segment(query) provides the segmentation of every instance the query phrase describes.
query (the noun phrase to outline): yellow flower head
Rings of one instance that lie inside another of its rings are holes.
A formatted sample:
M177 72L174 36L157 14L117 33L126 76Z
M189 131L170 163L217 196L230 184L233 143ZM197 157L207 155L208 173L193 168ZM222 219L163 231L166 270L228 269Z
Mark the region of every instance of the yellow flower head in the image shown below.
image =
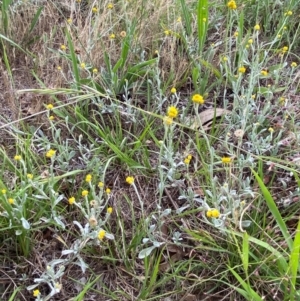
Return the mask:
M10 198L8 200L9 204L12 204L10 205L14 204L14 199Z
M98 238L101 242L103 240L106 234L106 231L102 229L98 232Z
M112 207L108 207L107 209L107 213L110 214L113 212L113 208Z
M68 18L67 21L68 24L72 24L72 19L70 18Z
M221 161L222 161L223 164L230 164L232 160L230 157L222 157Z
M214 208L211 212L212 217L214 218L218 218L220 215L220 214L219 210L215 209Z
M104 183L100 181L98 184L98 186L99 188L103 188L104 187Z
M238 68L238 72L243 74L244 73L246 72L246 68L243 66L242 66Z
M47 106L46 104L46 108L49 110L52 110L54 108L53 104L49 104Z
M291 67L294 67L292 68L297 67L297 63L296 62L292 62L291 65Z
M261 73L261 75L266 76L268 75L268 71L266 70L262 70Z
M127 177L126 178L126 183L130 184L128 185L133 185L134 183L134 177L130 176L129 176Z
M271 127L267 130L271 133L275 132L273 131L275 130Z
M82 193L82 195L83 197L87 196L89 192L87 190L83 190Z
M40 295L40 291L37 289L33 291L33 295L34 297L38 297Z
M164 33L166 36L167 36L171 34L171 31L169 30L165 30Z
M1 190L2 194L6 194L7 191L5 190L7 189L3 189Z
M85 63L81 63L80 65L82 69L85 69L86 66Z
M282 49L282 52L283 54L287 52L289 48L286 46L285 45Z
M113 34L110 34L109 38L111 39L115 39L115 34L111 33Z
M50 149L51 150L47 151L46 156L47 158L51 158L56 154L56 150Z
M19 155L15 155L14 158L14 160L19 161L23 158Z
M126 31L121 31L120 34L121 37L124 38L126 37Z
M168 106L167 115L168 117L172 118L176 118L178 114L178 111L176 107L174 106L170 106L169 108Z
M113 9L114 5L111 3L110 2L107 6L107 9Z
M107 192L105 193L109 195L111 193L111 189L110 188L106 188L105 192Z
M49 120L53 121L55 118L53 115L50 115L49 118Z
M89 181L90 183L92 179L92 175L90 174L89 174L87 175L86 176L85 181L89 183Z
M176 94L176 88L174 87L171 88L171 93L174 94Z
M92 10L93 13L97 13L98 12L98 8L97 7L93 7Z
M202 96L199 94L194 94L192 97L192 101L195 103L204 104L205 101L204 100L203 96Z
M75 198L74 197L70 197L68 200L68 202L71 206L72 205L75 203Z
M173 118L169 117L170 116L165 116L163 120L165 125L169 126L170 125L173 123Z
M253 39L249 39L248 42L248 44L252 44L253 43Z
M258 31L259 29L260 31L260 26L261 25L257 24L254 26L254 30Z
M232 10L238 9L237 8L237 6L235 1L234 0L231 0L227 3L227 7Z
M33 174L28 173L27 176L27 178L31 180L32 178L33 180Z
M234 37L238 37L239 33L238 31L235 31L233 35Z
M288 16L290 16L294 13L290 10L288 11L283 15Z
M187 166L190 162L190 159L186 158L185 157L184 162Z
M66 49L66 47L63 43L60 47L61 50L65 51Z
M92 70L93 74L97 74L98 73L98 69L96 68L95 68Z

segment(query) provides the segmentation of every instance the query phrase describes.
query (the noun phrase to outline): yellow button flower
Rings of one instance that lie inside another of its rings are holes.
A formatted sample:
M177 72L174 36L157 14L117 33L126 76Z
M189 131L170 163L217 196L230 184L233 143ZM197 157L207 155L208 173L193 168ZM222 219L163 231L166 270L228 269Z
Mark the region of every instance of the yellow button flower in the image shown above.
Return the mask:
M192 101L195 103L204 104L205 101L204 100L203 96L202 96L199 94L194 94L192 97Z
M178 111L176 107L174 106L170 106L167 111L167 113L168 117L172 118L176 118L178 114Z
M98 232L98 238L101 242L103 240L106 234L106 231L102 229Z
M14 160L19 161L23 158L19 155L15 155L14 158Z
M55 155L56 151L52 149L51 149L46 153L46 157L49 158L51 158Z
M222 161L223 164L230 164L232 160L230 157L222 157L221 161Z
M107 213L110 214L113 212L113 208L112 207L108 207L107 209Z
M89 174L87 175L86 176L85 181L89 183L89 181L90 183L92 179L92 175L90 174Z
M237 8L237 6L235 1L233 0L232 0L227 3L227 7L232 10L238 9Z
M134 184L134 178L135 177L130 176L126 177L126 183L128 183L130 185Z
M49 110L52 110L54 108L53 104L49 104L47 106L46 104L46 108Z
M68 200L68 202L71 206L72 205L75 203L75 198L74 197L70 197Z
M37 289L33 291L33 295L34 297L38 297L40 295L40 291Z
M87 196L89 192L87 190L83 190L82 193L82 195L83 197Z
M171 88L171 93L174 94L176 94L176 88L174 87Z
M246 72L246 68L243 66L242 66L238 68L238 72L243 74L244 73Z

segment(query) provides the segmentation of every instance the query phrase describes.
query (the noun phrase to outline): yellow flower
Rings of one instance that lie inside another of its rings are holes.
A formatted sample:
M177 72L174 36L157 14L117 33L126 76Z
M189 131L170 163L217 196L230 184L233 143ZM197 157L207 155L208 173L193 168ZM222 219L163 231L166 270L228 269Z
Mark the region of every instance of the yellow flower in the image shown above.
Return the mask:
M176 22L180 23L182 20L181 16L180 18L179 16L176 21Z
M264 70L262 70L261 73L261 75L266 76L268 75L268 71Z
M287 52L289 48L286 46L285 45L282 49L282 52L283 54Z
M100 181L98 184L98 186L99 188L103 188L104 187L104 183Z
M93 7L92 10L93 13L97 13L98 12L98 8L97 7Z
M204 18L201 20L205 23L207 20L208 19Z
M171 117L167 116L165 116L163 120L165 124L169 126L170 125L173 123L173 119Z
M14 199L10 198L8 200L9 204L12 204L10 205L14 204Z
M227 62L228 60L229 59L225 56L222 58L223 62Z
M102 229L98 232L98 238L101 242L103 240L106 234L106 231Z
M111 3L110 2L107 6L107 9L113 9L114 5Z
M71 24L72 23L72 19L70 18L68 18L67 21L68 24Z
M176 94L176 88L174 87L171 88L171 93L174 94Z
M289 10L290 11L288 11L283 15L287 16L291 16L293 13L293 12Z
M212 210L208 210L206 213L206 215L208 218L212 217Z
M234 37L238 37L239 34L238 31L235 31L233 35Z
M113 34L110 34L109 38L111 39L115 39L115 34L111 33Z
M292 62L291 65L291 67L294 67L292 68L297 67L297 63L296 62Z
M82 193L82 195L83 197L87 196L89 192L87 190L83 190Z
M202 96L199 94L194 94L192 97L192 101L195 103L204 104L205 100L204 102L203 96Z
M248 44L252 44L253 43L253 39L249 39L248 42Z
M47 106L46 104L46 108L49 110L52 110L54 108L53 104L49 104Z
M121 31L120 34L121 37L124 38L126 37L126 31Z
M40 291L37 289L33 291L33 295L34 297L38 297L40 295Z
M130 185L134 184L134 178L135 177L130 176L126 177L126 183L128 183Z
M260 26L261 25L257 24L254 26L254 30L258 30L256 31L260 30Z
M92 70L93 74L97 74L98 73L98 69L96 68L95 68Z
M237 9L237 6L235 1L234 0L230 0L227 4L227 6L228 8L233 10Z
M19 155L15 155L14 158L14 160L19 161L23 158Z
M5 190L7 189L3 189L1 190L2 194L6 194L7 191Z
M107 209L107 213L110 214L113 212L113 208L112 207L108 207Z
M190 159L186 158L185 157L184 162L187 166L190 162Z
M230 157L222 157L221 161L222 161L223 164L230 164L232 160L231 159Z
M241 73L245 73L246 72L246 68L243 66L242 66L238 68L238 72Z
M169 30L165 30L164 33L166 36L167 36L171 34L171 31Z
M86 66L85 63L81 63L80 65L82 69L85 69Z
M61 50L65 51L66 50L66 46L63 44L60 46Z
M74 197L70 197L68 200L68 202L71 206L72 205L75 203L75 198Z
M174 106L170 106L167 111L167 113L168 117L172 118L176 118L178 114L178 111L176 107Z
M51 149L46 153L46 157L49 158L51 158L55 155L56 151Z
M211 212L212 217L214 218L218 218L220 215L220 214L219 210L215 209L212 209Z
M33 174L28 173L27 176L27 178L31 180L32 178L33 180Z
M89 174L87 175L86 176L85 181L89 183L89 181L90 183L92 179L92 175L90 174Z
M61 66L57 66L57 70L60 71L61 71L62 67L61 69Z
M110 188L106 188L105 192L109 195L111 193L111 189Z
M275 130L271 127L267 130L271 133L275 132L273 131Z
M191 160L192 159L192 155L188 155L187 158L187 159Z
M49 115L49 120L51 120L51 121L55 119L55 118L52 114L50 117Z

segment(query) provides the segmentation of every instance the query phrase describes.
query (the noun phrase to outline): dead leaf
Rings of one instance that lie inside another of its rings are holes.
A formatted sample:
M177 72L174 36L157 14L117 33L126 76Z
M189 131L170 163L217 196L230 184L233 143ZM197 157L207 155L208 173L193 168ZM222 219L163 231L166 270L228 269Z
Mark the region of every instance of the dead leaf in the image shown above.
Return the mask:
M200 121L202 125L204 129L204 130L208 130L210 126L208 125L205 126L208 122L213 121L214 118L217 118L223 115L231 113L231 111L220 108L217 108L213 109L208 109L202 112L196 117L194 119L191 123L190 128L196 130L194 129L198 129L200 126Z

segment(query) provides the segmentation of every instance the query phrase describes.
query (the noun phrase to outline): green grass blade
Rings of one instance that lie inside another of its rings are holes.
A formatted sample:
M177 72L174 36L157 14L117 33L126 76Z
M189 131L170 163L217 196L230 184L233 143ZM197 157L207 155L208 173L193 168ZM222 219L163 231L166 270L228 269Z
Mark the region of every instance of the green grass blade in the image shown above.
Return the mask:
M207 31L208 17L208 0L200 0L198 1L197 16L197 20L198 40L198 47L199 45L198 52L200 53L202 52L206 38Z
M76 87L78 91L79 89L79 85L80 79L78 67L77 58L75 53L74 46L72 41L71 36L67 28L66 32L67 40L68 40L68 44L70 51L72 63L73 70L76 83Z
M243 236L243 241L242 258L243 264L245 272L246 273L247 273L249 264L249 236L246 231Z
M192 33L192 29L191 25L192 23L190 14L187 7L186 2L185 0L180 0L183 16L185 28L187 34L189 37Z
M286 225L282 218L282 217L277 207L275 202L266 186L264 184L262 180L257 173L253 170L252 171L257 181L265 199L268 206L278 225L287 243L290 250L290 252L293 248L293 242Z
M295 293L296 283L299 266L299 261L300 241L300 221L298 221L298 224L295 237L294 240L289 263L289 267L291 279L290 297L290 301L294 301L295 299Z

